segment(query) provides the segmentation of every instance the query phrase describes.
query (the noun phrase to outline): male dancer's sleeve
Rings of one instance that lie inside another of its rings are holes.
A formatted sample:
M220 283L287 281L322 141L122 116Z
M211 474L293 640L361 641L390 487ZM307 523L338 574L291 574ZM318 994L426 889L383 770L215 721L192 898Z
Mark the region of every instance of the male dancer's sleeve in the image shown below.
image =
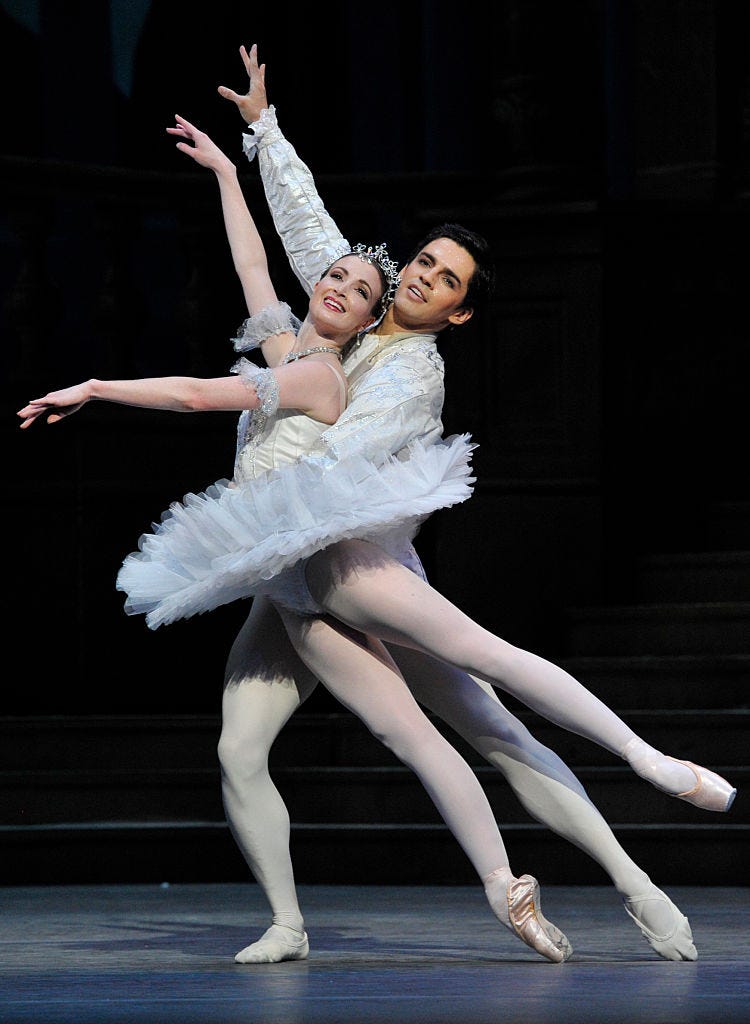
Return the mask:
M309 456L342 459L350 455L359 455L377 464L405 449L416 440L429 445L440 440L443 430L441 416L444 399L443 362L431 339L417 337L403 345L397 352L362 375L351 389L349 405L335 423L322 433Z
M350 245L326 210L318 194L311 171L283 135L277 124L275 109L272 105L262 111L259 119L248 126L252 131L243 135L243 150L250 161L257 154L262 183L273 222L284 246L292 269L308 295L312 293L313 286L323 273L338 256L350 250Z
M417 337L401 346L399 351L363 374L351 388L349 405L337 422L322 435L310 456L337 459L356 453L379 462L418 439L429 442L438 440L442 433L441 415L444 398L443 363L436 350L433 337ZM311 171L281 133L272 104L249 127L253 133L243 135L244 151L251 161L257 154L262 181L273 222L284 246L292 269L308 294L323 272L335 258L350 247L326 209L317 191Z

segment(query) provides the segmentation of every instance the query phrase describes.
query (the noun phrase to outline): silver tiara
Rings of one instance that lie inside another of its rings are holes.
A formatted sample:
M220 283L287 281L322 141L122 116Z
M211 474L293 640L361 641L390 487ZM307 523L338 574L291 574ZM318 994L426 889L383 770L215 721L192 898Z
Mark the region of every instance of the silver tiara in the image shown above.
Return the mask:
M351 248L350 252L369 264L373 264L379 267L384 275L387 283L387 289L381 300L383 306L387 305L391 300L400 280L397 263L389 257L385 242L377 246L366 246L362 243L358 243Z

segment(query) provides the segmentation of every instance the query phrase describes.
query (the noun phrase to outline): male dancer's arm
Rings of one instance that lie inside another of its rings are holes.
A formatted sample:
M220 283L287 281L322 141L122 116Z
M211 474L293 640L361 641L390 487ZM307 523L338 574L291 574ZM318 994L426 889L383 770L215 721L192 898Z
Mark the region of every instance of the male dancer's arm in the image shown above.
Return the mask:
M444 398L443 363L432 342L420 335L404 341L394 352L361 375L351 387L349 405L336 422L321 434L310 454L337 459L356 454L378 463L418 440L426 444L439 442L443 431L441 417Z
M243 134L243 148L250 161L257 155L261 176L273 222L284 245L292 269L308 295L323 272L343 250L351 248L326 210L317 192L311 172L278 128L274 107L269 105L265 88L265 65L257 65L257 48L254 44L248 51L242 46L240 52L249 80L247 94L239 94L224 86L219 87L219 94L234 103L253 134Z
M334 425L322 434L312 453L340 458L354 452L378 460L396 452L419 437L427 443L437 441L442 435L441 415L444 399L443 362L436 350L433 335L407 337L391 354L362 373L351 387L349 406ZM262 180L272 217L293 268L301 283L309 289L328 266L337 247L349 246L325 208L317 192L312 174L283 135L272 107L263 109L258 120L250 124L256 135L245 135L245 150L252 159L257 151ZM369 347L344 364L348 374L367 357Z
M397 452L419 437L430 443L442 437L441 415L444 399L443 362L436 349L434 335L410 336L369 368L366 361L379 339L373 335L345 360L345 369L350 379L350 402L336 424L321 435L312 455L339 458L354 452L378 461ZM268 102L265 86L265 66L257 64L257 49L254 45L248 53L243 46L240 51L249 79L248 93L240 95L223 86L218 93L234 103L253 133L243 135L245 153L251 161L256 155L270 213L295 274L309 294L323 271L343 248L350 246L321 201L311 172L279 129L274 108Z
M257 155L261 178L272 219L283 244L292 269L308 295L321 275L340 254L350 250L350 246L327 211L316 189L311 172L279 129L274 106L269 106L261 111L259 118L248 125L252 132L243 134L243 150L250 161Z

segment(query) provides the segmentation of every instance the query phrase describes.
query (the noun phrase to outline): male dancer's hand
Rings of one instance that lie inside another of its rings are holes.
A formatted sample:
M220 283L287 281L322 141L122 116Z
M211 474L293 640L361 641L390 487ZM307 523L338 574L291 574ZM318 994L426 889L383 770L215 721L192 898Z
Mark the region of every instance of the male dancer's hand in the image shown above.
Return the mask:
M249 78L249 86L247 94L241 95L224 86L218 86L218 92L222 97L235 103L247 125L259 119L261 110L268 107L268 102L265 87L265 64L258 66L257 55L257 44L253 44L248 52L244 46L240 46L240 53Z

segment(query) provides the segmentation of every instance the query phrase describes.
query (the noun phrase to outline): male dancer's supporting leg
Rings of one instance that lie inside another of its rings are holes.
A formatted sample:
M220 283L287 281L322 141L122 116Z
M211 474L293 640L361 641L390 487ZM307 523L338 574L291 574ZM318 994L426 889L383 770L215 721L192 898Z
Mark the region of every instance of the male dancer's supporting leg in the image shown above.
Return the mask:
M229 828L249 868L269 902L273 923L260 939L238 952L235 958L240 963L276 962L307 958L309 948L302 914L298 902L290 853L290 821L286 806L271 778L268 763L271 746L288 719L318 683L293 650L278 614L265 598L255 598L249 616L235 640L227 662L222 707L222 730L218 748L224 807Z
M696 960L697 956L688 920L625 851L575 775L553 751L537 741L525 726L499 700L492 686L419 652L395 646L389 648L416 699L446 723L503 774L521 803L532 817L585 852L607 873L621 897L625 908L651 946L666 960Z

